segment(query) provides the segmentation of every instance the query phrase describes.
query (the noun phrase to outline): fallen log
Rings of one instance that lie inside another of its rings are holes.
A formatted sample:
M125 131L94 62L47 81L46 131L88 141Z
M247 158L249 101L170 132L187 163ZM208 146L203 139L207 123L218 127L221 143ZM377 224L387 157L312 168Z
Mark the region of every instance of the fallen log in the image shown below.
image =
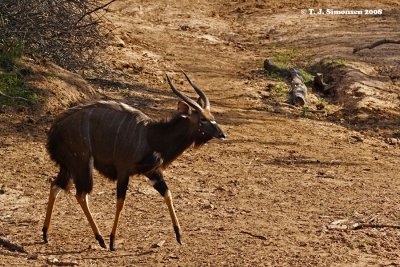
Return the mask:
M326 88L327 84L324 82L323 78L323 74L321 73L316 73L316 76L314 77L313 84L316 90L320 92L326 93Z
M306 105L307 93L307 88L299 71L299 70L293 68L293 69L290 70L291 80L291 85L292 89L290 93L290 102L294 105L298 106L302 106Z
M271 74L279 74L280 76L287 77L290 81L292 89L289 94L289 100L290 104L297 106L302 106L306 105L307 93L307 88L300 73L297 69L293 68L289 69L281 68L276 65L270 60L266 59L264 62L264 69Z
M271 61L267 59L264 62L264 69L271 74L279 74L281 76L287 76L289 75L289 71L286 69L278 67L278 66Z

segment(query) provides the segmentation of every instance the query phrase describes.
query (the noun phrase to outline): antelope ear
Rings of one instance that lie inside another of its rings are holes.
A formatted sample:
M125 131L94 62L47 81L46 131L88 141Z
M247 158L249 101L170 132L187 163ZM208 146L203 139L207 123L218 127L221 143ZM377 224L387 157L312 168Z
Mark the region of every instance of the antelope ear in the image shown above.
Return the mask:
M179 112L185 115L190 115L191 112L190 109L189 105L182 101L179 101L178 104L178 112Z

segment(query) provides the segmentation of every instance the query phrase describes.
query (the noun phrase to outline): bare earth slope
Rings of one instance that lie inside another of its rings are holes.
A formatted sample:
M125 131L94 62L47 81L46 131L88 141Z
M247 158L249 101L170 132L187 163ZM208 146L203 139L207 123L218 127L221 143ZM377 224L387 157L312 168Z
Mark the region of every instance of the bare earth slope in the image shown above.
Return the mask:
M386 144L382 139L362 134L332 123L297 117L286 117L266 111L259 93L265 89L265 76L253 74L262 61L277 49L288 48L305 49L312 61L328 55L336 55L382 66L382 60L399 63L400 47L389 46L352 55L352 46L389 36L399 37L400 5L395 1L335 1L330 4L316 4L312 0L294 4L290 1L178 1L130 1L114 2L108 13L109 19L118 27L116 42L102 56L120 70L131 76L127 83L137 82L146 85L145 89L127 92L125 101L139 107L149 114L162 118L167 111L175 108L175 100L164 81L164 72L170 72L180 89L191 94L179 71L185 69L209 97L217 119L229 137L225 142L213 141L200 149L187 151L166 171L166 179L172 191L183 230L183 247L176 243L166 207L162 199L143 177L132 177L121 221L116 253L102 250L97 244L82 211L72 194L59 194L47 245L42 243L41 234L50 180L58 172L45 151L46 122L28 120L18 115L0 114L0 235L24 247L27 253L12 252L0 245L0 265L41 266L48 264L93 266L400 266L400 230L392 227L372 227L355 230L330 229L331 223L341 219L375 224L400 225L400 147ZM105 237L112 228L115 202L115 185L96 174L94 190L90 202L94 217ZM301 8L384 9L385 16L313 16L300 14ZM151 246L163 240L164 244L156 249Z

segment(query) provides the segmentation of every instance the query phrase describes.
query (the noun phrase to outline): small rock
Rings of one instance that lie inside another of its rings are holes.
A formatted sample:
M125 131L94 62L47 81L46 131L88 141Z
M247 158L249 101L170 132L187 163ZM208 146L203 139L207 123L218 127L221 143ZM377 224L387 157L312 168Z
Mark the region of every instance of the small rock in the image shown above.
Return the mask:
M216 187L214 191L221 191L222 192L227 190L222 186L217 186L219 187Z
M37 260L38 258L38 254L31 254L29 255L28 255L27 259L30 260Z
M318 174L317 172L318 177L322 178L331 179L335 178L335 176L332 172L328 171L318 171Z
M152 245L151 248L158 248L163 246L166 241L165 240L161 240L161 241L157 243Z
M236 209L234 208L227 208L225 209L226 213L231 214L232 214L236 213Z
M186 25L182 25L178 28L180 28L180 30L185 31L187 31L191 29L190 26Z
M115 45L118 47L125 47L126 45L124 41L119 37L116 37L115 40Z
M316 106L317 110L321 110L325 109L325 105L322 103L318 103Z
M297 244L301 247L306 247L307 245L307 243L303 241L301 241Z
M349 137L353 140L351 141L358 142L363 142L363 138L357 135L353 135Z
M175 255L172 254L168 256L170 259L179 259L179 257Z
M213 210L214 209L214 205L210 203L206 203L208 204L203 205L203 209L212 209Z
M385 142L390 145L395 145L400 144L400 143L399 139L395 138L387 138L386 137Z
M75 261L61 261L56 258L49 258L48 257L47 262L49 265L64 266L78 266L78 263Z

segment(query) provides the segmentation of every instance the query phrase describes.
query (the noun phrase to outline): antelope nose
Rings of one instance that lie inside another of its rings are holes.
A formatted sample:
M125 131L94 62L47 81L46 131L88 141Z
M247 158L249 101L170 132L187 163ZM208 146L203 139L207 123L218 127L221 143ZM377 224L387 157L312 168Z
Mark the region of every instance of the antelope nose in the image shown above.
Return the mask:
M218 137L218 138L223 140L226 139L226 135L221 131Z

